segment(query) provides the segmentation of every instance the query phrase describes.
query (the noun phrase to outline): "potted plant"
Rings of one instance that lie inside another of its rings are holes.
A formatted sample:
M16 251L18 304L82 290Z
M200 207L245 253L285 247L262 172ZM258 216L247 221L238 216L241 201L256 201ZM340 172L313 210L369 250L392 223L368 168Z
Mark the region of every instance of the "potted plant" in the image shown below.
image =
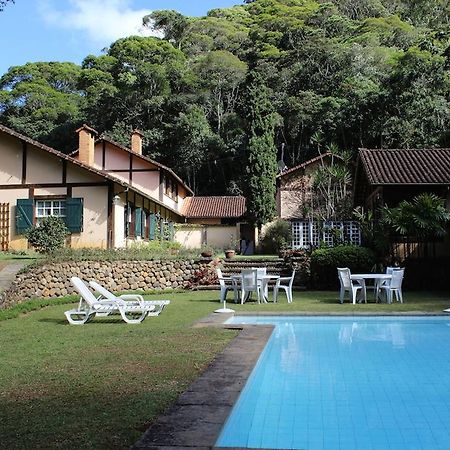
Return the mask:
M207 246L202 246L201 251L201 256L205 258L210 258L213 256L214 252L214 251L211 247Z
M237 240L233 234L230 234L230 244L228 248L226 249L225 250L225 257L228 259L230 259L234 257L236 253Z
M232 258L235 256L235 250L230 249L226 249L228 250L225 250L225 256L227 259L231 259Z

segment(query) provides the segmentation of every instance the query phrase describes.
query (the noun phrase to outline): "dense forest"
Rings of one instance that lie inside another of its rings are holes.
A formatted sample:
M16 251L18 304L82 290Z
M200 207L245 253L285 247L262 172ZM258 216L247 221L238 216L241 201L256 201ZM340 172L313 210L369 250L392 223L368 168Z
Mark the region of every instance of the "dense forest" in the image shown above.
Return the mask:
M72 151L77 145L74 129L85 122L120 143L128 144L131 129L138 128L145 134L145 154L173 168L200 194L241 194L248 175L249 121L252 105L252 80L258 79L273 113L270 126L278 156L290 168L331 145L355 153L358 147L408 148L450 146L450 97L450 9L449 0L247 0L244 6L211 10L206 17L186 17L174 11L156 11L142 19L145 24L161 37L129 37L116 41L99 56L87 55L81 66L65 62L39 62L13 67L0 78L0 122L42 142L66 152Z

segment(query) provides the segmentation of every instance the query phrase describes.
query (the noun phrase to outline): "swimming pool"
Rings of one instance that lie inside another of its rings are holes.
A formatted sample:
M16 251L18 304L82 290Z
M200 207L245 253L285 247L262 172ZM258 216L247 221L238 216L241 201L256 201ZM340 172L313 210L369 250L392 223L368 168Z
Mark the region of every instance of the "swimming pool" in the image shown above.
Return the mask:
M274 324L276 328L221 432L216 445L223 447L242 447L275 449L342 450L450 449L450 318L446 317L234 317L227 323Z

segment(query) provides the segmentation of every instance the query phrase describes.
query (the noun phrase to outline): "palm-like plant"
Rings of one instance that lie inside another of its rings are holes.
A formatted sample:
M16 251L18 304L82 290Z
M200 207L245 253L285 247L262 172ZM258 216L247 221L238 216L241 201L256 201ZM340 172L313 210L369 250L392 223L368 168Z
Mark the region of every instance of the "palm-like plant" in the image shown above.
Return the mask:
M450 213L445 207L444 200L434 194L424 193L417 196L411 201L402 201L397 207L393 208L384 207L382 211L383 221L399 234L408 237L417 239L418 243L434 239L445 235L447 231L446 227L450 219Z

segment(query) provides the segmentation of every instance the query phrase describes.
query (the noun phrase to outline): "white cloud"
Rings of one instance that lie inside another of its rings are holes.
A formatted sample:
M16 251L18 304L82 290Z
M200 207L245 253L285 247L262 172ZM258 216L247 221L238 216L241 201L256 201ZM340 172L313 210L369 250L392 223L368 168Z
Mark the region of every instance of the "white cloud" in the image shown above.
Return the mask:
M40 11L47 23L63 28L69 29L83 33L83 37L85 37L97 44L105 46L120 38L132 35L139 35L148 36L157 34L150 29L142 27L142 18L146 15L151 13L151 10L144 9L134 10L130 5L130 0L70 0L67 2L68 8L59 10L57 4L62 5L60 1L56 3L54 0L39 0Z

